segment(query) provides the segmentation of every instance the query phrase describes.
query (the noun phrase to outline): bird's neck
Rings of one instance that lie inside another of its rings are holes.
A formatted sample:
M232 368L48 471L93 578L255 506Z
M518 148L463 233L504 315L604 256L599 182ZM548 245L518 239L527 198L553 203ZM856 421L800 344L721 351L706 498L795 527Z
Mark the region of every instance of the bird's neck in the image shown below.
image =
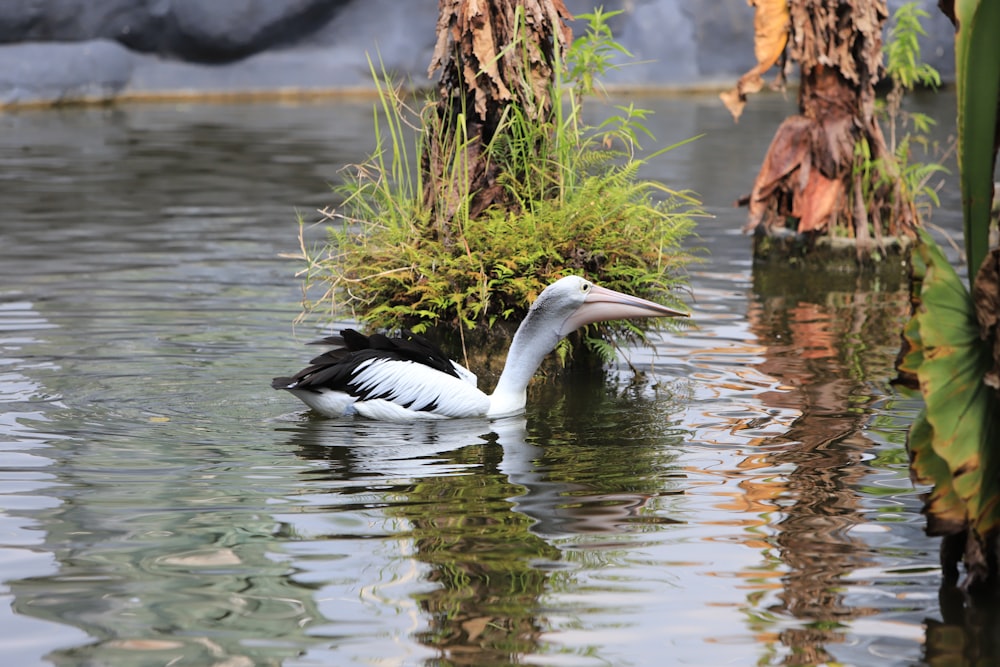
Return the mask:
M516 332L508 352L505 365L494 391L490 397L491 405L488 416L495 417L517 414L523 411L526 401L526 390L529 382L547 354L555 348L561 337L557 331L533 319L530 312Z

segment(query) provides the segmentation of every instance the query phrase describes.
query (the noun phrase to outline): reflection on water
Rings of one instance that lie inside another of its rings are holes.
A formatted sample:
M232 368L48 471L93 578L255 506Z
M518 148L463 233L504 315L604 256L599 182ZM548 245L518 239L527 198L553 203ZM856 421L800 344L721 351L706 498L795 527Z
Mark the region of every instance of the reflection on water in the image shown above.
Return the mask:
M911 665L997 655L988 638L997 616L981 610L971 619L938 602L937 542L923 536L918 494L908 481L904 437L918 405L895 395L887 385L907 302L899 283L752 271L740 211L728 207L746 189L787 102L771 97L747 111L736 130L714 98L640 99L656 111L651 129L664 144L703 133L705 138L651 161L649 176L700 192L714 218L701 221L698 242L712 253L692 276L694 329L658 336L653 348L627 351L641 377L614 368L603 378L572 374L533 386L524 418L402 426L311 418L267 381L302 357L315 328L290 329L299 292L292 268L277 255L295 250L294 212L329 204L328 180L369 148L370 105L130 108L0 115L0 189L0 560L3 570L0 641L11 664L192 665L516 664Z
M872 518L864 513L863 499L857 492L869 474L861 464L876 444L864 433L875 402L888 393L884 381L893 375L889 363L898 349L899 333L910 309L906 291L899 285L872 285L873 279L826 277L825 292L796 290L794 276L784 276L772 269L768 275L755 275L756 297L748 313L751 329L766 347L765 360L758 368L794 391L762 394L764 405L801 412L784 433L769 440L766 464L791 468L777 493L786 498L775 541L781 559L788 567L777 609L809 622L805 627L787 629L779 639L807 664L833 661L828 644L846 641L840 626L877 610L846 601L843 588L854 571L878 566L862 538L851 533L856 527L866 531Z
M747 528L742 544L766 553L769 564L756 574L762 585L748 595L746 610L769 650L792 664L865 663L876 655L900 653L897 640L917 641L922 635L915 625L926 610L913 599L931 600L931 592L919 591L937 575L932 545L921 535L922 519L914 513L903 444L906 420L917 408L893 396L889 386L900 328L910 308L904 285L830 274L819 277L819 286L795 272L773 270L753 272L744 330L733 331L727 322L717 344L698 350L683 341L685 357L714 391L695 398L687 409L701 428L714 434L706 441L722 447L727 443L753 448L735 463L736 488L718 507L735 513ZM733 396L752 397L752 405L730 405ZM751 360L751 368L739 368L739 359Z

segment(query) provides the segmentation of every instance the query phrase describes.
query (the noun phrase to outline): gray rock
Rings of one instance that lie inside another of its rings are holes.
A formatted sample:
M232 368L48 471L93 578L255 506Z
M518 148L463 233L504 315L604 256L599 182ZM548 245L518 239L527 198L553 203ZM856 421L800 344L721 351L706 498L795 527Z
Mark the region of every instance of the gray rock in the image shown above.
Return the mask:
M163 14L163 9L169 6L169 0L44 0L3 0L0 4L0 43L9 43L35 41L56 42L86 41L102 38L123 42L128 45L128 37L149 33L155 28L156 19Z
M426 73L434 45L437 14L436 3L431 12L427 2L388 0L367 0L346 6L336 19L291 47L271 49L223 66L206 67L188 62L170 61L152 57L139 58L131 81L124 93L145 96L169 95L173 92L195 94L199 91L230 93L250 93L280 90L323 91L334 89L372 89L374 85L368 58L379 68L379 60L396 80L409 82L415 86L427 86L430 82Z
M30 0L4 0L0 5L0 43L31 41L84 41L101 38L115 40L134 50L205 62L224 62L238 59L281 44L291 43L323 27L348 0L64 0L47 0L45 4Z
M170 13L166 19L164 39L156 48L147 50L179 56L185 59L206 62L221 62L235 60L277 46L290 44L300 40L325 26L347 0L234 0L207 2L200 0L171 0Z
M367 59L380 60L393 77L416 86L425 86L438 9L437 0L0 0L0 44L11 44L0 58L0 105L25 100L105 99L120 91L127 95L156 95L255 92L373 87ZM730 85L753 64L753 9L740 0L565 0L573 14L590 13L598 3L608 12L622 10L609 21L616 39L635 56L617 59L622 66L602 78L608 86L667 87ZM923 22L929 34L923 41L925 59L940 70L945 80L953 79L953 29L931 0L921 0L930 17ZM573 28L580 35L587 25L578 20ZM905 0L890 0L890 10Z
M5 45L0 46L0 106L19 104L54 103L84 101L106 101L114 99L131 78L134 55L116 42L105 40L95 40L89 42Z

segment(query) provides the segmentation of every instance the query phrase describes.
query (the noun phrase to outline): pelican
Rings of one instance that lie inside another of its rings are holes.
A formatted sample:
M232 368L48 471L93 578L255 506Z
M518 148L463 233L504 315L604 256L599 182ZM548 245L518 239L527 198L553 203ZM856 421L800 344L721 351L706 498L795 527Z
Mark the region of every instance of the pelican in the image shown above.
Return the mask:
M493 393L489 395L478 389L476 376L458 363L450 360L435 346L425 339L405 330L396 339L379 334L365 336L351 329L316 342L336 348L313 359L309 366L292 377L277 377L272 382L272 387L289 391L318 413L330 417L357 414L374 420L395 421L475 417L498 418L520 414L524 411L527 385L544 358L566 335L587 324L606 320L685 316L689 314L636 297L598 286L578 276L567 276L551 284L540 293L513 337L504 368Z

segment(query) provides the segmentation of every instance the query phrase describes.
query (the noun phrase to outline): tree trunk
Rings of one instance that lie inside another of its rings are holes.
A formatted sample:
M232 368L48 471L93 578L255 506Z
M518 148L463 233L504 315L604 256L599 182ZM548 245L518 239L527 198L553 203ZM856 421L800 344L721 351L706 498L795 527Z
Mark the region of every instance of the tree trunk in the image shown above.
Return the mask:
M882 74L882 28L888 16L885 0L786 0L757 0L758 12L768 5L772 16L779 12L773 6L786 6L787 58L800 66L799 114L787 118L778 128L749 195L740 201L750 209L746 230L765 236L793 236L813 242L821 233L854 238L860 258L883 242L885 236L913 236L916 223L916 210L899 183L899 175L890 173L895 163L875 116L875 86ZM722 97L737 117L746 93L755 89L746 81L766 64L764 60L742 80L736 91ZM778 40L781 25L770 21L770 41ZM881 170L887 178L863 177L865 170ZM763 37L758 27L757 41Z
M562 0L439 0L437 42L428 74L440 70L439 97L429 122L425 122L425 147L421 167L424 177L424 203L432 215L433 232L447 239L456 214L466 206L468 218L475 218L494 204L509 209L516 206L499 180L503 167L490 159L485 150L503 129L511 107L516 106L529 123L548 123L552 114L551 86L556 72L556 50L568 47L572 34L565 21L572 18ZM466 179L464 183L455 183L456 177Z

